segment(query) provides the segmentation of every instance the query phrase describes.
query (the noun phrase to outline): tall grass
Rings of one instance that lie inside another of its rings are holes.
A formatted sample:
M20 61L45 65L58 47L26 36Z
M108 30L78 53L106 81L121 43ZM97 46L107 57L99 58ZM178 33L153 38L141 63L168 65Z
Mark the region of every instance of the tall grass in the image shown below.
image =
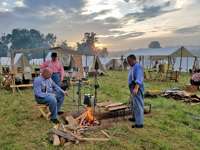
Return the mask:
M112 137L111 141L105 142L85 142L78 145L73 144L64 149L85 149L104 150L139 149L156 149L169 150L184 149L198 150L200 146L200 121L192 119L188 112L196 115L200 115L200 106L190 106L180 101L171 102L171 100L160 97L156 99L145 99L145 102L151 103L153 112L156 114L151 117L144 117L144 128L140 129L132 129L131 127L132 123L128 121L112 123L114 125L105 131ZM51 142L42 142L41 137L48 138L50 129L53 127L53 123L42 118L36 119L37 110L35 107L35 102L33 94L33 88L27 88L21 89L22 95L17 91L13 94L11 89L8 87L0 91L0 122L1 126L0 131L0 149L17 149L21 150L26 149L42 149L40 150L48 149L63 149L62 146L55 148ZM103 102L110 101L127 103L129 96L129 92L127 80L128 71L125 71L124 78L123 77L123 72L117 71L108 71L109 76L98 76L98 82L101 86L98 90L98 102ZM146 90L150 91L157 90L162 91L176 87L185 90L185 85L189 83L190 75L186 73L181 73L180 82L174 82L172 81L167 84L166 82L145 81ZM77 111L77 108L72 101L72 100L66 97L62 107L62 110L66 112ZM86 132L84 136L87 137L105 137L99 130L93 130L95 131ZM67 90L68 94L73 97L77 100L77 87L74 87L74 92L71 86L69 91ZM94 94L94 87L91 91L83 85L82 92L82 99L85 93L90 93ZM92 84L94 78L90 78ZM195 94L200 94L198 90ZM62 119L58 118L63 122Z

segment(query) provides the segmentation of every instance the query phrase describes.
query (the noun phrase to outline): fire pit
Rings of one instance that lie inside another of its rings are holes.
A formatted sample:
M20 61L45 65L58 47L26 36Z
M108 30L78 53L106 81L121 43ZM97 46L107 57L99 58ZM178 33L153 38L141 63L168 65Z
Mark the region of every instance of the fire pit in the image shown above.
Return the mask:
M83 114L77 119L76 119L78 124L81 126L83 125L84 126L96 126L100 125L100 121L99 121L94 117L92 113L93 111L93 109L91 108L87 108L87 112L86 112Z

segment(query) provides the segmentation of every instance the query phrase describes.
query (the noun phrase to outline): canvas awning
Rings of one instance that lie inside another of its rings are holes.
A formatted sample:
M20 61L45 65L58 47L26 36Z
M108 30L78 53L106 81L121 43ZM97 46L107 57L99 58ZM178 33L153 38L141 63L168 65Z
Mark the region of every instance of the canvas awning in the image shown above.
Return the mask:
M73 50L60 47L52 47L48 48L44 48L30 49L16 50L12 50L15 52L22 52L31 51L35 51L48 50L57 52L60 51L58 52L66 54L79 55L94 55L92 54L85 53L83 52L75 51Z
M125 56L129 56L127 55L134 54L136 56L149 56L153 58L162 59L168 58L168 56L171 57L181 57L181 49L182 51L182 57L200 57L193 54L183 46L177 46L175 47L171 47L161 48L145 49L139 49L132 52L124 55Z

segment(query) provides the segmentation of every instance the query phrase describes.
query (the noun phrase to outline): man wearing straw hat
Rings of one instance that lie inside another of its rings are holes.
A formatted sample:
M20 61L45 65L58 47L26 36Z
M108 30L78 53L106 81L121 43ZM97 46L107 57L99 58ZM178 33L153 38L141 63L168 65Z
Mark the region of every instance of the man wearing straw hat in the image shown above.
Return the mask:
M40 67L41 72L43 72L43 69L47 67L51 68L53 73L52 74L51 78L60 88L61 84L60 82L62 82L64 77L64 72L63 67L60 61L57 60L57 54L56 52L52 52L51 57L53 59L45 61Z

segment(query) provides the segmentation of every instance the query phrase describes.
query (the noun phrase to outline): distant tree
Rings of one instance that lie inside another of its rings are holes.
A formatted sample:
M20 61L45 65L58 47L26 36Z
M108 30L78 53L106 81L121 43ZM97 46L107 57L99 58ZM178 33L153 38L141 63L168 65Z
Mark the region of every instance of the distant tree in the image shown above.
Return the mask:
M74 49L72 47L68 46L67 41L68 40L63 40L65 41L61 40L61 42L58 42L57 46L60 47L70 49Z
M6 57L9 51L8 46L1 41L0 42L0 57Z
M154 48L161 48L160 43L157 41L152 41L149 45L148 47L149 49Z
M56 41L57 37L52 34L53 33L48 33L46 36L38 31L34 29L29 29L31 30L25 29L13 29L11 34L7 34L5 37L1 37L4 39L4 43L8 46L9 44L10 50L31 49L36 48L41 48L54 46L54 45ZM32 51L28 52L24 52L24 53L28 59L33 58L40 58L42 55L42 51Z
M94 37L96 36L96 33L91 32L91 33L86 32L84 35L84 38L82 39L82 43L77 42L77 51L85 52L91 54L93 54L95 49L95 44L98 43L98 37Z
M83 37L82 43L77 42L77 51L79 51L91 54L99 55L101 57L106 57L108 54L107 48L106 47L100 48L102 47L97 47L94 45L99 43L98 41L98 37L96 37L96 33L92 32L90 33L86 32L84 35L84 39Z

